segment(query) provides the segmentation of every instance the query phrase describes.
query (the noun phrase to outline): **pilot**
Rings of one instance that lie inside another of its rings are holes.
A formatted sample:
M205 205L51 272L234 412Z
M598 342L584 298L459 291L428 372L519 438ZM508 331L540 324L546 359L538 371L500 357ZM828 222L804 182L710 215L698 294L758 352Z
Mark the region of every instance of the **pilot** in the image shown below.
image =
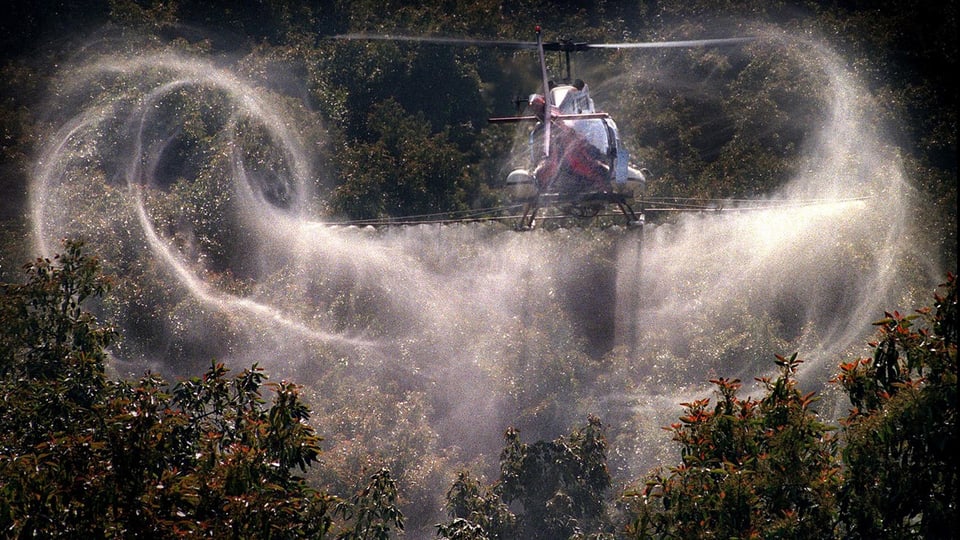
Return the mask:
M535 167L534 174L538 187L542 190L554 190L564 194L591 192L602 192L609 191L609 182L610 172L607 155L565 122L561 121L551 123L551 138L549 155ZM529 101L530 107L542 124L537 129L543 129L545 101L542 95L534 94Z

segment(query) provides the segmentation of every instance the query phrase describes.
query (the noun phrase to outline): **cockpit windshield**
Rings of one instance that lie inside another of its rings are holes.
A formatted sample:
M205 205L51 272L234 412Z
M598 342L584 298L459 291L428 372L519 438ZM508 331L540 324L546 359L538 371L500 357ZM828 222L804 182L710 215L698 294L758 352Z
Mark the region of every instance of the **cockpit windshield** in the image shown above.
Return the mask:
M577 114L594 112L593 100L589 97L589 91L586 84L580 80L576 80L572 85L566 84L553 87L551 91L552 103L556 104L561 114Z

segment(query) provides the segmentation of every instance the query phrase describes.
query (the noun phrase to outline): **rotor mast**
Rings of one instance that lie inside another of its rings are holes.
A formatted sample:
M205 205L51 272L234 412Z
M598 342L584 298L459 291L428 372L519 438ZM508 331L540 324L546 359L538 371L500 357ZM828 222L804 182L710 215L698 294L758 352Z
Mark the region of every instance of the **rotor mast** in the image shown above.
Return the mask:
M541 28L538 24L535 28L537 41L537 46L541 69L541 76L543 89L544 103L543 119L544 127L544 142L543 146L544 152L544 157L548 157L550 154L551 129L553 108L549 82L545 60L544 49L541 36Z

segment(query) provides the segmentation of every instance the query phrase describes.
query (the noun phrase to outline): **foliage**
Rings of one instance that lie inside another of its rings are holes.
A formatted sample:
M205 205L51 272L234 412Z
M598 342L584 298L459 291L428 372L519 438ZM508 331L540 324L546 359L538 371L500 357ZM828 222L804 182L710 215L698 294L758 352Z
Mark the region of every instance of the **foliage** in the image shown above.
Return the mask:
M345 150L347 166L343 170L345 180L334 194L331 204L334 209L352 218L377 218L385 215L414 216L459 210L466 206L464 189L469 185L464 174L465 158L447 139L446 133L433 135L422 114L415 117L406 116L396 101L389 99L385 102L373 105L369 116L370 128L379 138L375 143L358 143Z
M437 532L439 537L451 540L482 539L503 539L516 537L517 518L494 490L485 486L468 471L461 471L447 493L447 511L452 520L447 523L437 524Z
M514 538L543 539L582 538L586 535L601 533L604 525L604 495L612 483L606 467L606 444L603 427L599 419L592 416L584 427L551 442L539 441L532 444L521 443L518 430L510 429L505 434L505 444L500 457L500 479L492 488L486 489L465 473L461 473L447 495L448 513L454 520L436 527L443 538ZM522 510L516 516L508 508L517 503Z
M300 400L297 386L285 382L265 384L266 377L256 365L231 379L225 366L214 363L203 376L182 381L171 389L159 376L148 374L135 383L106 380L103 363L114 333L99 324L82 306L106 293L108 282L99 274L99 262L82 254L82 243L67 241L64 254L52 260L41 259L27 267L28 281L21 285L4 285L0 306L0 370L3 402L0 406L0 527L13 536L177 537L210 535L243 538L321 537L331 526L331 497L311 489L295 471L304 471L319 458L319 439L308 425L309 411ZM260 394L265 385L274 396L269 408Z
M954 538L957 530L957 370L957 302L956 277L951 274L935 296L933 306L909 315L894 311L875 324L878 328L873 357L843 364L836 380L847 393L854 408L843 423L847 442L842 454L846 469L845 481L839 494L848 538Z
M397 506L398 493L396 484L387 469L381 469L372 476L368 485L360 492L351 497L350 502L343 502L337 505L336 511L352 524L352 527L337 535L337 540L389 540L392 530L404 531L403 515Z
M66 242L64 254L52 259L39 259L24 267L28 279L25 284L4 284L0 315L0 372L5 399L3 405L4 436L27 447L45 443L48 433L74 429L86 419L87 410L102 399L107 383L104 374L105 349L116 338L113 329L98 325L93 317L82 309L84 302L103 296L110 289L110 281L99 274L99 261L82 256L82 243Z
M370 471L388 471L391 482L397 483L395 505L404 509L404 531L414 536L431 527L440 513L439 489L446 481L450 458L439 445L439 437L429 419L436 415L425 405L425 396L421 393L378 390L369 383L358 379L355 365L349 369L333 366L312 387L311 395L318 401L315 424L325 435L323 466L312 470L310 479L326 491L337 493L361 492L364 488L357 488L372 482ZM402 380L402 367L385 370Z
M625 491L621 501L630 520L624 527L631 538L831 538L837 517L834 495L840 481L839 466L834 455L836 440L830 436L830 428L819 421L811 407L815 396L799 392L794 375L801 362L795 354L788 358L778 357L779 376L776 380L760 379L767 393L761 400L737 397L742 383L735 379L716 379L712 381L717 387L717 402L711 410L708 398L684 404L685 414L669 427L675 441L681 445L682 464L651 475L644 486Z

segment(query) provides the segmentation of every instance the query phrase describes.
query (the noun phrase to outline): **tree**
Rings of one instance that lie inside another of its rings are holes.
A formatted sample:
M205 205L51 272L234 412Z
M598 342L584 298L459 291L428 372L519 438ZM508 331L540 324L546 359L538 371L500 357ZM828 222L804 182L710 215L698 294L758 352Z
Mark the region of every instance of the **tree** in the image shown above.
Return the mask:
M113 328L99 325L91 314L82 309L84 303L103 296L111 288L110 280L100 274L99 261L82 255L82 242L65 242L65 253L52 259L39 259L24 267L28 279L25 284L2 284L0 308L0 379L6 398L3 408L21 403L13 398L22 397L38 406L26 424L11 422L9 436L26 446L43 442L46 432L70 428L94 402L99 400L106 386L104 371L105 349L117 338Z
M27 283L3 285L0 307L0 386L4 399L0 405L0 527L13 537L50 536L139 537L162 538L202 536L245 538L321 538L331 527L330 509L335 498L311 489L298 474L318 460L320 439L306 423L310 414L292 383L266 384L266 377L256 365L229 379L225 366L214 362L203 376L182 381L171 390L162 378L149 373L135 383L107 380L104 368L106 349L116 335L84 309L84 304L107 293L109 281L101 275L98 261L83 254L81 241L66 241L64 254L27 265ZM274 396L269 408L261 394L265 383Z
M630 538L801 538L818 539L832 537L836 519L836 506L833 495L840 482L839 467L835 457L836 440L830 436L831 428L819 421L810 406L816 401L812 393L804 394L796 387L795 373L801 362L795 354L788 358L777 357L780 374L777 379L759 378L767 393L761 400L738 398L741 382L735 379L716 379L718 400L711 411L709 398L685 404L685 414L669 427L675 441L681 445L682 464L669 469L669 473L656 472L647 479L645 486L627 490L620 500L628 519L625 529Z
M461 471L447 493L447 511L452 520L445 524L437 524L438 537L452 540L506 539L516 537L516 517L509 508L492 489L483 485L467 471Z
M344 501L337 505L336 509L348 522L349 527L337 535L337 540L388 540L394 528L403 532L403 515L397 506L398 493L396 484L391 477L389 470L382 468L372 476L367 486L348 501Z
M454 520L438 526L438 533L445 538L511 538L544 539L582 538L602 533L606 523L604 516L604 495L612 483L606 467L606 444L603 426L598 418L590 417L585 426L553 441L538 441L532 444L521 443L519 431L511 428L505 434L505 445L500 456L501 475L499 481L490 489L484 489L468 475L461 473L447 495L449 513ZM510 504L518 504L522 510L515 516L509 509Z
M853 407L843 424L846 443L842 453L846 474L839 496L847 538L955 538L957 534L957 448L957 304L956 277L949 273L941 291L934 294L934 306L920 309L909 315L894 311L875 323L878 328L873 357L842 364L835 380L847 393Z

